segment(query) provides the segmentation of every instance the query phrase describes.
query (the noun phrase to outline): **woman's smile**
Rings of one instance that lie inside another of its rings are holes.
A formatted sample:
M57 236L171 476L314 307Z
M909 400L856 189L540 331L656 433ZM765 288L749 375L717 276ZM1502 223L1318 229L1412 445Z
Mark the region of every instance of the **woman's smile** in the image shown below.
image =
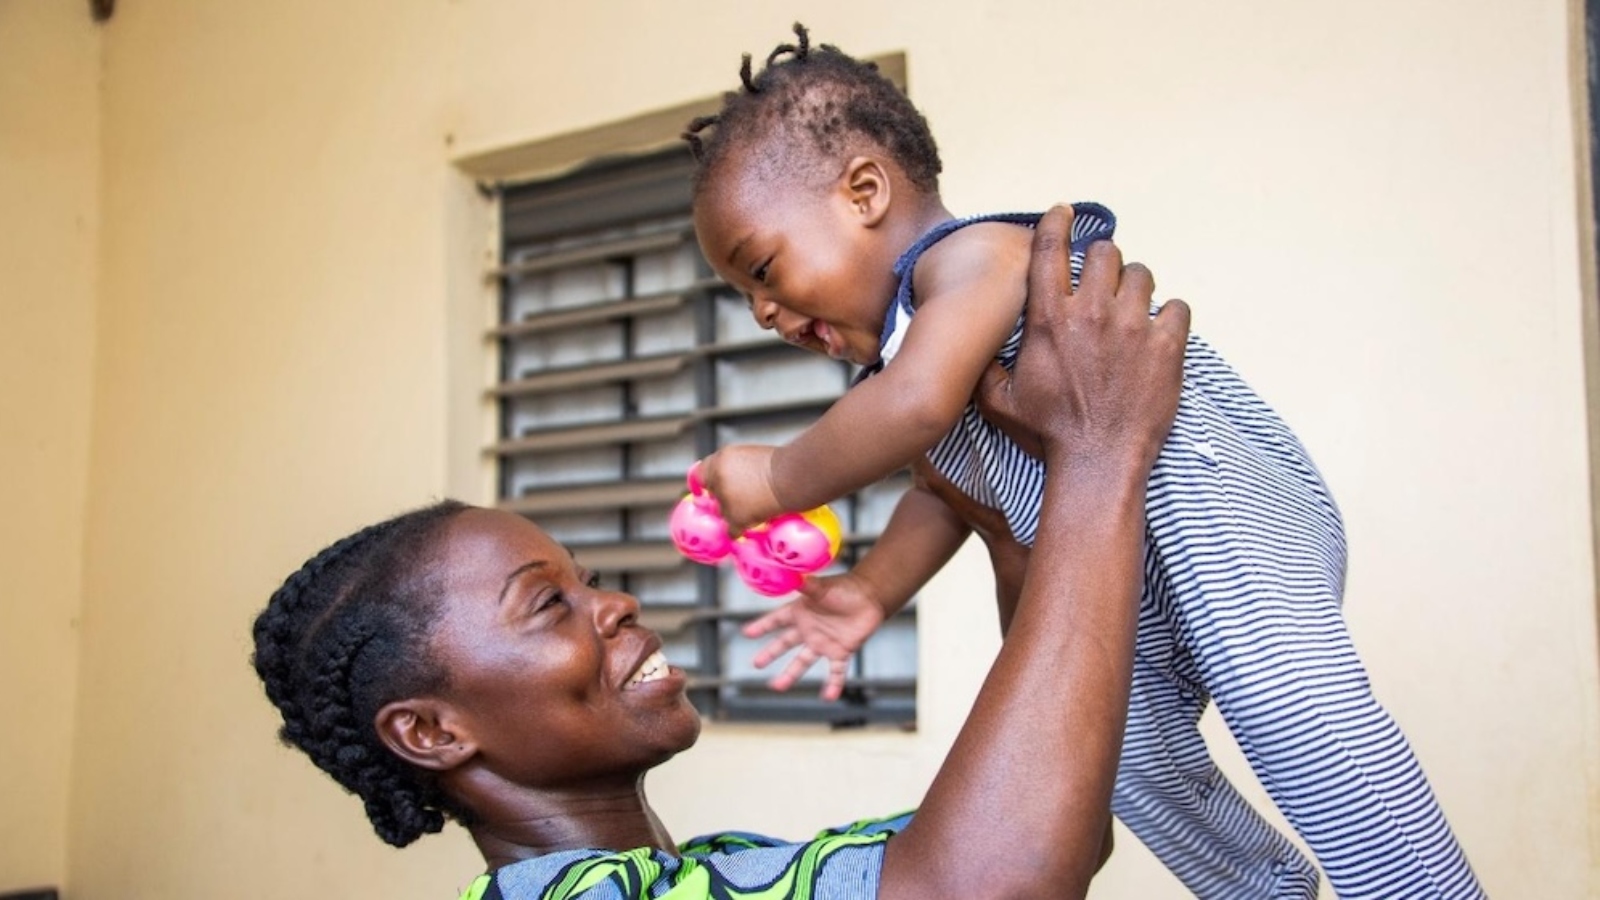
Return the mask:
M675 675L682 679L682 672L671 667L662 651L658 649L647 655L624 684L624 690L634 689L644 684L660 681Z

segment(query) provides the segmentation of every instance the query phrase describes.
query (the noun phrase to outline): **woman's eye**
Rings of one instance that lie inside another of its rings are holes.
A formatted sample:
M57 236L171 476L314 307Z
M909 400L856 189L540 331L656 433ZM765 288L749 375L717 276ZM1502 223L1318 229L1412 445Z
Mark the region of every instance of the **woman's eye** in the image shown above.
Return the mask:
M534 606L535 611L541 611L548 609L565 602L565 595L558 591L554 591L537 599Z
M584 582L586 587L593 589L599 589L601 586L601 579L598 573L590 573Z

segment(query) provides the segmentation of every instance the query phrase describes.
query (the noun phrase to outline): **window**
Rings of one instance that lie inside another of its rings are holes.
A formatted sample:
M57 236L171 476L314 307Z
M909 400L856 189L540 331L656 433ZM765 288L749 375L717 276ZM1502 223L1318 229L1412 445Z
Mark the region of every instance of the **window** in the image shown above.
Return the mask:
M738 625L776 605L746 588L730 568L698 566L681 558L668 540L667 515L685 492L684 474L692 462L726 443L782 443L817 417L845 390L853 373L847 365L791 347L756 326L742 297L715 278L699 254L689 219L691 158L680 149L594 163L571 174L502 188L500 265L491 273L500 285L499 323L489 335L500 350L497 441L489 450L498 463L498 504L536 520L604 579L638 596L646 624L662 633L669 659L690 673L690 695L704 716L721 720L814 721L843 725L915 721L915 603L867 642L853 663L844 701L823 704L811 679L784 694L771 691L750 661L761 642L742 638ZM839 566L848 566L879 534L907 481L902 474L834 504L847 532Z

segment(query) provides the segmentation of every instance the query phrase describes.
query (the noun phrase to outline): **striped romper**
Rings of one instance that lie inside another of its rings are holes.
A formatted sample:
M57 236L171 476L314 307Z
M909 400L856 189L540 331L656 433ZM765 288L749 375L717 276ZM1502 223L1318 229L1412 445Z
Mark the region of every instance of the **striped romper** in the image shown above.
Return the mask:
M1207 703L1213 701L1265 789L1315 854L1340 898L1469 898L1483 895L1403 734L1374 697L1340 611L1347 550L1339 510L1309 457L1293 433L1203 340L1189 337L1178 415L1148 482L1145 569L1129 712L1112 811L1200 898L1316 897L1318 870L1237 793L1209 756L1197 724ZM968 406L959 424L927 454L937 470L973 499L1003 512L1016 539L1031 547L1037 527L1044 468ZM901 257L895 268L900 286L882 338L882 365L891 363L913 314L912 273L920 254L945 236L973 222L998 221L1033 226L1038 214L1006 214L951 221L932 229ZM1076 284L1087 244L1113 235L1115 219L1104 207L1083 202L1074 206L1071 273ZM1021 320L998 355L1008 368L1015 362Z

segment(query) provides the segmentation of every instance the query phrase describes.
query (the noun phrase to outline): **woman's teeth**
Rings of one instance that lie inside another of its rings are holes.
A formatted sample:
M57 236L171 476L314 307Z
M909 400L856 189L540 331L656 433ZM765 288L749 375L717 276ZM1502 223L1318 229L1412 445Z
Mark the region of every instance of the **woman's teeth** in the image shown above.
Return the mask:
M658 650L646 658L639 667L627 680L624 687L631 688L643 683L658 680L666 676L670 670L669 664L663 653Z

